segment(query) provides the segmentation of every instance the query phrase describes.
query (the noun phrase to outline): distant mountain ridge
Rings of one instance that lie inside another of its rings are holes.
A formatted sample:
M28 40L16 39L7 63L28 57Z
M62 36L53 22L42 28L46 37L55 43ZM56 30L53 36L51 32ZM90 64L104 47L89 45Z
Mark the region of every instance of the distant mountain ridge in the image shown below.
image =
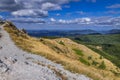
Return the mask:
M63 37L72 36L86 35L96 35L100 34L98 35L107 34L120 34L120 29L114 29L106 31L97 31L93 30L88 29L84 30L67 30L69 31L65 30L27 30L28 34L31 36L38 37L51 36Z
M108 34L120 34L120 29L113 29L109 31L108 30Z

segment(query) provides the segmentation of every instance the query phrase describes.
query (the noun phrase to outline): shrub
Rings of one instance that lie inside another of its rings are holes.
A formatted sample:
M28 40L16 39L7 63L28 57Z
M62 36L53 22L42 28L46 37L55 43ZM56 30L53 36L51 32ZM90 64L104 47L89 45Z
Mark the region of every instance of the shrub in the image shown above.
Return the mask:
M90 63L81 57L79 58L80 62L84 63L86 65L90 65Z
M75 53L81 56L85 56L84 55L81 50L77 49L72 49L76 52Z
M92 58L92 56L88 56L88 60L91 60Z
M92 65L97 66L97 64L100 64L98 62L94 61L93 60Z
M100 59L103 59L103 56L100 56Z
M98 68L102 69L106 69L106 66L104 61L102 61Z
M21 31L26 34L28 32L23 28Z
M60 41L59 44L64 45L65 45L64 42Z

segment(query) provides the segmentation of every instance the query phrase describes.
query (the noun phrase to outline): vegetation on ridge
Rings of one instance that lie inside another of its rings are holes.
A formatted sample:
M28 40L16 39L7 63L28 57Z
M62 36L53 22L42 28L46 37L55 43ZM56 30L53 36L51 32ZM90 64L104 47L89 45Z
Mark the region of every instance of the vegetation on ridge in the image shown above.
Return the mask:
M86 35L74 37L71 38L76 42L77 42L81 44L83 44L87 46L91 49L98 53L102 56L106 58L112 62L117 66L120 68L120 34L112 34L108 35Z

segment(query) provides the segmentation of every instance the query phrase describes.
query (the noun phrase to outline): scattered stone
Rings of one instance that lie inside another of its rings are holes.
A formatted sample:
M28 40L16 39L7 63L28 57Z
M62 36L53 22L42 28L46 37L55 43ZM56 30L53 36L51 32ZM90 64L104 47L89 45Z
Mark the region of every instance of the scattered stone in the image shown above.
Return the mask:
M4 57L4 59L9 59L6 57Z
M9 69L5 63L2 63L4 62L0 60L0 74L7 72Z
M13 59L12 62L15 63L17 62L17 59Z
M2 49L2 46L0 46L0 49Z
M26 63L28 66L29 63L25 61L25 65Z
M0 37L1 39L2 35L0 32Z
M4 62L0 60L0 63L2 63Z

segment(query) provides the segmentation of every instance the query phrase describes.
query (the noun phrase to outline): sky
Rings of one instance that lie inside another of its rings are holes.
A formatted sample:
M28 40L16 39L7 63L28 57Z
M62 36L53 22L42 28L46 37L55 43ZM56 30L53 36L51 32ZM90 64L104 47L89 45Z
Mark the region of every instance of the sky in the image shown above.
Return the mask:
M59 30L63 29L69 30L69 29L73 30L84 29L97 29L101 30L112 29L120 29L120 0L0 0L0 18L14 22L17 26L18 28L33 29L47 29L54 30L58 29Z

